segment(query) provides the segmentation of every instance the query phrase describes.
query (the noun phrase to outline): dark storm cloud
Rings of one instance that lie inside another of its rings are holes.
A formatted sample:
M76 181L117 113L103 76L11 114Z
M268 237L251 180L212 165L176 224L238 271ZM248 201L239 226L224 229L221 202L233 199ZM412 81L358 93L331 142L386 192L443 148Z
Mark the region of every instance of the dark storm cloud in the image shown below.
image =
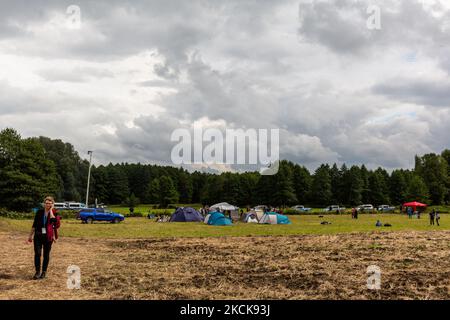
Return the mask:
M450 118L444 107L449 106L448 79L436 69L449 73L450 28L444 26L450 15L447 10L437 17L417 1L258 1L254 0L234 1L76 1L21 1L1 2L0 9L0 54L25 66L1 73L0 104L0 126L16 126L28 135L41 134L67 139L81 149L96 149L96 162L131 161L170 163L170 135L175 129L186 127L200 119L232 128L281 128L281 151L283 157L314 167L321 162L342 161L388 167L409 166L414 153L437 149L449 142L445 124ZM396 80L403 71L402 54L414 52L417 65L425 61L436 68L430 71L427 79ZM64 25L66 8L73 3L81 7L82 26L81 30L68 30ZM371 3L381 7L382 30L366 29L367 7ZM29 126L35 119L49 122L48 130ZM404 103L414 104L416 114L413 120L404 109ZM6 61L2 67L6 70L9 66Z
M391 99L420 105L450 108L450 81L429 81L417 79L418 80L404 79L394 79L386 81L386 83L376 85L373 89L373 92L377 94L383 95Z

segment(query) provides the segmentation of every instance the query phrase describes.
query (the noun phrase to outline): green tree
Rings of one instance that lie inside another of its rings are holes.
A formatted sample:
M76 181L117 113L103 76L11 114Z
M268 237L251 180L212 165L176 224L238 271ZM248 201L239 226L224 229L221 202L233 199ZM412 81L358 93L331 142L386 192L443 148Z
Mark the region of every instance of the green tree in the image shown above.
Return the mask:
M311 175L307 168L299 165L295 165L293 171L293 184L297 201L302 204L308 203L311 191L312 179Z
M48 159L44 149L40 143L33 139L21 139L20 135L13 129L5 129L0 132L0 206L13 210L22 211L28 211L39 204L45 195L54 195L58 191L59 183L54 163Z
M389 202L389 198L386 191L387 188L385 180L383 174L378 171L375 171L370 175L369 180L369 186L371 195L370 200L370 201L374 206L378 206Z
M346 199L348 201L344 202L354 206L360 204L362 200L363 180L361 179L360 168L356 166L352 166L348 172L344 177L345 185L344 183L346 189L348 193Z
M291 169L292 163L289 163L283 159L280 163L278 172L274 176L275 180L275 184L273 186L274 190L273 199L272 203L277 206L281 205L281 206L285 207L287 205L295 204L297 200L292 180L292 173Z
M159 204L160 196L160 185L159 180L160 179L156 178L152 180L149 185L147 198L150 204Z
M107 172L107 187L109 191L109 204L120 204L124 203L129 194L128 179L124 170L123 169L123 165L116 164L116 165L109 164L106 168Z
M442 158L446 160L447 164L447 181L446 185L447 193L445 197L446 204L450 202L450 151L449 149L445 149L441 154Z
M342 203L344 202L342 198L343 197L342 190L343 184L342 186L343 181L342 172L338 167L336 163L334 163L330 170L331 194L332 192L331 202L336 203ZM345 171L347 170L345 166Z
M32 138L40 143L44 148L46 152L47 158L51 160L55 163L59 181L59 186L57 194L57 198L61 201L81 201L86 191L86 183L80 184L80 181L86 182L86 177L82 177L82 173L87 174L84 167L86 166L83 161L70 143L65 143L60 139L55 140L41 136L38 138Z
M130 209L130 211L133 211L135 207L139 204L140 200L132 193L126 200L126 203L127 205Z
M408 186L404 171L402 170L394 170L391 175L390 180L390 198L393 203L398 205L403 203L407 200L408 192Z
M417 201L421 202L428 203L429 199L429 192L425 182L424 181L420 176L414 174L411 178L409 184L408 193L407 197L409 202L410 201Z
M361 190L362 198L362 202L365 203L369 203L370 201L370 193L369 182L369 178L371 174L369 170L364 166L366 165L362 165L360 171L360 175L362 183L362 192Z
M192 199L193 189L193 183L192 178L187 171L182 170L179 172L178 179L178 188L180 200L181 203L191 203Z
M328 205L332 199L331 182L330 175L329 171L330 169L328 165L321 165L315 172L313 177L313 181L311 190L312 196L312 202L317 205Z
M414 172L422 178L426 185L428 189L430 198L432 204L437 205L442 204L448 193L447 184L448 186L448 164L446 160L442 157L438 155L432 153L430 154L426 154L421 157L415 156L415 168Z
M172 179L169 177L164 175L159 178L160 189L159 192L159 203L161 207L166 208L169 204L174 203L178 203L179 197L179 195L176 189Z

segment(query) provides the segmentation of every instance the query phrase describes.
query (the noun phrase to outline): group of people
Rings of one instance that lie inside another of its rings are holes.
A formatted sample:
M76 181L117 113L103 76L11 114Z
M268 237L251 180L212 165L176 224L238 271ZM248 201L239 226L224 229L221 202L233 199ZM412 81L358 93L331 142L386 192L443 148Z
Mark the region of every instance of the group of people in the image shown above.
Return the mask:
M438 226L440 225L439 222L440 218L439 211L435 209L434 209L429 213L430 219L430 225L434 225L435 224L435 220Z
M421 211L419 210L414 211L412 208L413 207L406 207L406 212L408 216L409 219L412 219L413 215L416 215L419 220L421 217Z

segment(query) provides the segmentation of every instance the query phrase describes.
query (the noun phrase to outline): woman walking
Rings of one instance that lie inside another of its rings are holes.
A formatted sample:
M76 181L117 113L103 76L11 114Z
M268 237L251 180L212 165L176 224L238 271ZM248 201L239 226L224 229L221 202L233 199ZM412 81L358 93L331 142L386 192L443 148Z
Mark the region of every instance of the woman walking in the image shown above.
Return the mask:
M52 243L58 238L57 230L60 225L60 218L53 207L54 205L54 198L49 196L44 199L44 208L37 211L28 240L30 243L34 241L34 263L36 272L32 279L43 279L45 278L49 262ZM41 271L41 256L43 250L42 274Z

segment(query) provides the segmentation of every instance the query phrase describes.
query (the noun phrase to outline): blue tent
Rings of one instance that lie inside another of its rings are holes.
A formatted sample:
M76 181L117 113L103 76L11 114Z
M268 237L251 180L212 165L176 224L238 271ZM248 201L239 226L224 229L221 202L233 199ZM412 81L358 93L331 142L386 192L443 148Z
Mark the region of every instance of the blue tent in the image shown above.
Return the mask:
M170 222L194 222L203 221L203 218L201 214L196 210L190 207L180 207L176 209L175 213L173 213L171 217Z
M291 224L291 223L288 217L284 215L278 213L272 212L268 212L264 214L260 220L259 223L264 224Z
M225 217L224 214L223 214L219 212L210 212L205 219L205 223L206 223L209 225L223 226L228 225L232 225L232 221L228 218Z

